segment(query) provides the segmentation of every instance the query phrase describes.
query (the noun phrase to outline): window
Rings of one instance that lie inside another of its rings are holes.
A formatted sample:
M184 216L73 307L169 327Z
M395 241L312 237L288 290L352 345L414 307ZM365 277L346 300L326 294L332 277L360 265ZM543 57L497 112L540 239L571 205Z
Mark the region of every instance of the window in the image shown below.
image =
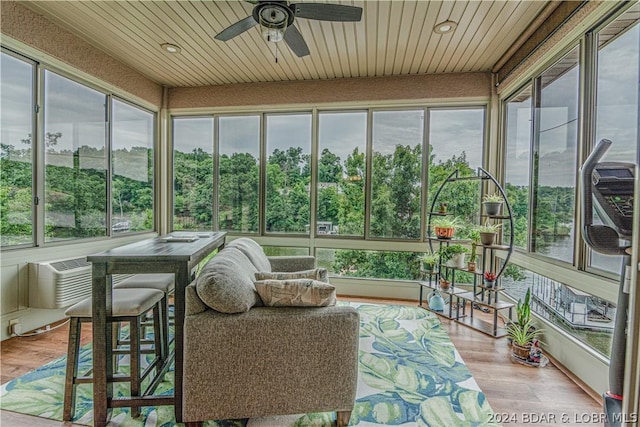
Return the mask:
M538 96L536 102L534 144L534 163L533 170L534 188L533 219L531 237L533 251L569 263L573 263L574 243L574 219L577 166L578 99L579 89L579 49L576 47L542 74L536 81Z
M16 245L33 243L33 158L34 96L33 86L35 69L34 64L2 52L0 58L1 77L0 84L0 246Z
M405 239L420 239L421 188L422 184L422 152L424 125L424 110L405 111L373 111L372 136L372 155L370 236L376 238Z
M219 144L219 186L218 205L219 225L221 230L243 233L257 233L259 226L259 195L260 127L260 116L221 116L218 120Z
M112 206L111 229L113 234L150 230L154 230L153 217L153 170L154 114L121 101L114 99L112 103L112 182L111 186Z
M602 161L634 162L638 157L638 148L639 134L638 123L640 70L638 66L640 54L640 26L637 19L640 6L636 4L597 34L598 60L596 95L596 141L606 138L614 142ZM613 273L619 274L621 269L621 256L607 256L591 251L590 266Z
M528 241L528 227L530 199L529 184L530 170L532 103L531 86L528 86L517 94L505 104L506 115L505 190L513 212L514 229L514 246L526 250ZM510 232L506 228L505 233Z
M543 276L509 263L502 278L502 285L507 293L516 300L524 300L527 289L531 289L532 310L538 315L546 319L603 355L609 357L615 319L616 308L615 304Z
M27 244L37 245L88 238L116 236L138 231L149 231L155 228L153 178L154 174L155 114L111 95L44 68L38 64L3 50L1 54L0 165L0 247ZM35 132L37 98L44 100L39 107L43 125ZM42 85L36 85L37 74L42 74ZM36 189L44 189L42 194L35 193ZM45 225L37 230L35 224Z
M420 268L419 257L422 253L408 252L382 251L358 250L332 249L317 248L316 253L318 267L326 268L330 274L342 277L375 278L401 279L412 280L420 278Z
M201 118L173 118L173 146L174 152L173 165L174 187L174 207L173 230L212 230L213 193L213 146L214 122L212 117L205 117Z
M106 147L107 141L106 112L107 98L104 94L49 71L44 72L44 126L45 190L44 196L45 208L45 242L107 235L107 161Z
M317 189L317 225L316 234L321 235L364 236L366 169L367 112L319 113L319 153Z
M477 168L482 166L482 158L484 135L484 109L429 109L429 173L428 202L426 208L430 211L433 198L444 181L453 171L458 170L458 176L471 176L476 175ZM447 203L447 210L469 224L478 223L477 215L480 204L480 181L461 181L453 185L444 186L438 197L438 203Z
M271 114L266 116L266 150L268 154L267 160L266 183L266 232L271 233L281 233L308 234L310 225L310 186L311 114Z

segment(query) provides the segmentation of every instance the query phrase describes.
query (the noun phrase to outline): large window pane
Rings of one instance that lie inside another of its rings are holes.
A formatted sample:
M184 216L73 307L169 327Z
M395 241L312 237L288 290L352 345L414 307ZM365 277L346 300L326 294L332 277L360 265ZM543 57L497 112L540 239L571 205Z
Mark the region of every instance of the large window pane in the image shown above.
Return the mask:
M482 166L482 160L484 133L484 108L476 109L429 109L429 116L429 191L426 209L431 209L433 198L444 181L453 171L458 170L458 176L472 176L476 174L477 168ZM446 203L448 212L471 224L479 222L478 211L480 204L480 181L461 181L443 187L441 192L438 196L438 204Z
M319 156L318 173L317 234L331 234L351 236L364 236L364 222L366 159L367 112L341 112L339 113L319 113Z
M254 233L258 232L259 188L260 116L221 116L218 121L219 143L219 191L218 212L220 229L231 232Z
M213 191L213 140L214 124L212 116L202 118L173 118L173 138L174 160L173 168L174 180L174 207L173 230L208 230L212 229Z
M639 142L638 121L640 114L640 104L638 100L640 76L639 60L640 44L640 26L637 20L640 5L637 4L597 34L598 50L596 125L596 141L606 138L614 142L605 156L604 161L632 162L638 158L638 146ZM589 266L619 274L621 266L621 256L608 256L592 252Z
M153 170L154 114L117 100L113 100L112 107L112 188L112 213L111 226L113 235L134 231L153 230L154 226L153 219Z
M614 327L616 306L611 302L586 293L546 277L524 269L513 264L508 264L502 279L502 284L508 294L516 300L524 300L527 289L531 289L532 310L538 315L548 320L571 335L605 356L609 356L612 336Z
M106 117L106 95L49 71L45 71L44 140L45 162L45 240L50 241L106 235L107 192Z
M266 115L266 150L268 154L266 184L266 231L272 233L309 233L310 217L310 162L311 140L311 114Z
M576 177L576 162L578 119L579 71L578 60L580 51L576 48L538 77L539 96L536 112L537 123L536 130L536 149L534 167L535 196L533 228L531 236L534 251L565 262L573 262L574 209Z
M513 213L514 229L514 245L519 248L526 249L528 236L529 194L531 135L532 130L531 121L532 107L531 88L530 86L523 90L505 104L506 114L506 126L505 175L505 188ZM510 232L506 228L504 232ZM506 227L510 226L505 222Z
M419 257L423 254L412 252L374 251L362 250L328 249L320 248L316 250L317 265L328 270L330 274L343 277L402 279L413 280L420 278L420 266Z
M377 238L408 239L418 239L420 234L421 191L422 181L422 152L424 121L424 114L422 110L412 111L378 111L373 113L372 135L373 149L372 167L370 236Z
M32 170L33 160L32 150L33 138L33 121L34 117L33 98L34 65L1 52L0 57L0 136L0 246L33 243L33 218Z

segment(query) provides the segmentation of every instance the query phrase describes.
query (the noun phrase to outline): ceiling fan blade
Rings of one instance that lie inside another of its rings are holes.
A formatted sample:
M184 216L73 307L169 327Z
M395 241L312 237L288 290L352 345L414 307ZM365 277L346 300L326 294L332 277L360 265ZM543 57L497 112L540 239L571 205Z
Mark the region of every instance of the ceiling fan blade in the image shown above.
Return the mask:
M303 57L309 55L310 53L309 49L302 35L294 24L287 27L284 35L284 39L286 43L293 52L299 57Z
M353 22L360 21L362 16L362 8L353 6L335 4L319 3L296 3L289 6L294 12L295 17L301 18L330 21Z
M258 24L252 16L249 16L233 24L216 35L215 39L223 41L227 41L250 29Z

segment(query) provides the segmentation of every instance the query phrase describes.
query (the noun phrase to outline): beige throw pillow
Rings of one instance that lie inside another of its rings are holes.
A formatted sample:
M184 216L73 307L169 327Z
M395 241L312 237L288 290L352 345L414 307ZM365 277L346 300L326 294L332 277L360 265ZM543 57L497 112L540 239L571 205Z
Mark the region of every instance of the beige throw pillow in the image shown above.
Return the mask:
M327 270L324 268L316 268L307 270L294 272L270 272L264 271L255 273L256 280L285 280L308 279L323 281L328 283L327 276Z
M296 280L260 280L255 282L255 287L265 306L287 306L314 307L333 306L336 302L336 298L335 287L326 283L310 279L298 279Z

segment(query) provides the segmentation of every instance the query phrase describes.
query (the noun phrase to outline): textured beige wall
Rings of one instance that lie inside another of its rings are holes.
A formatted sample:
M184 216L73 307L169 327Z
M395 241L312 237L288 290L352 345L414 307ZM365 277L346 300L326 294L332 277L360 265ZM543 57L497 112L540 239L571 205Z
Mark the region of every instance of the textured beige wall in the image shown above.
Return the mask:
M489 97L491 93L491 73L462 73L460 74L443 74L321 80L238 84L187 88L172 88L169 92L169 105L170 109L270 105L309 104L340 102L355 102L454 98Z
M98 79L115 86L156 106L160 106L162 98L162 89L160 85L152 81L140 73L118 61L96 48L19 3L11 1L0 1L1 13L0 29L1 33L30 46Z

